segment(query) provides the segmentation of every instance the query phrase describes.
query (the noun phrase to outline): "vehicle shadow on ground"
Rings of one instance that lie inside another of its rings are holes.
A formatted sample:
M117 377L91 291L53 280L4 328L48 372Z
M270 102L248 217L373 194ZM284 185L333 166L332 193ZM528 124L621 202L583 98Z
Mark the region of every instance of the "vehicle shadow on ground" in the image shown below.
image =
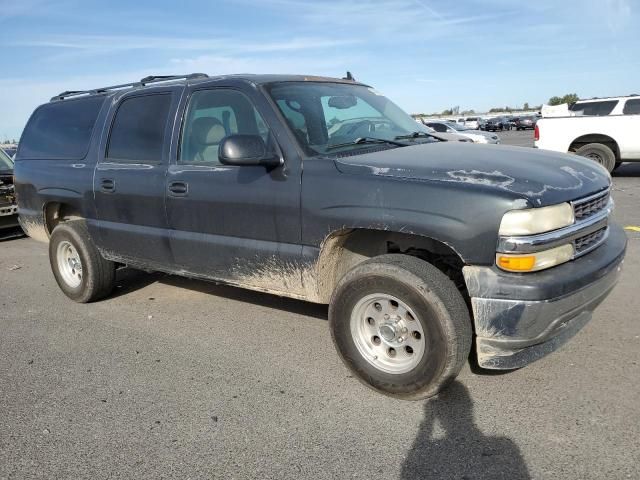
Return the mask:
M612 177L630 177L628 178L636 177L640 177L640 163L625 163L622 165L612 173Z
M508 437L484 435L474 423L473 403L466 387L457 381L436 397L425 403L424 408L425 416L413 445L402 467L401 478L405 480L443 479L493 479L518 480L531 478L519 447Z
M278 296L231 286L223 285L205 281L195 280L176 276L166 275L159 280L164 284L195 291L209 295L226 298L237 301L286 311L297 314L324 320L328 320L328 306Z
M115 288L109 297L114 299L142 289L154 283L162 280L167 275L162 273L156 272L151 273L129 267L121 267L116 272L116 286Z

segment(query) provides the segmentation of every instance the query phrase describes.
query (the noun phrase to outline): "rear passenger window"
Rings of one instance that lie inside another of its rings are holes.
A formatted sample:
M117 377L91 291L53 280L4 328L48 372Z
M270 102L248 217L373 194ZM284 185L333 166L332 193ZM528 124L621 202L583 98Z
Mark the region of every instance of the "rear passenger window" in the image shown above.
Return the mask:
M187 111L182 135L179 159L180 164L199 164L214 165L219 164L218 153L218 148L223 139L229 135L238 134L260 135L268 146L270 141L269 129L259 113L248 98L240 92L228 89L218 89L197 91L192 94Z
M111 160L120 160L129 162L144 161L161 161L164 143L165 133L171 102L171 94L150 95L131 97L126 99L120 104L113 122L106 156Z
M573 104L570 108L570 110L575 112L579 115L592 116L605 116L610 114L618 103L618 100L612 101L604 101L586 102Z
M104 101L105 96L95 96L79 99L59 101L46 104L36 110L27 124L20 143L19 149L21 158L53 159L81 159L86 156L97 116Z
M633 115L640 114L640 99L634 99L632 100L627 100L627 101L624 107L623 113L627 115Z

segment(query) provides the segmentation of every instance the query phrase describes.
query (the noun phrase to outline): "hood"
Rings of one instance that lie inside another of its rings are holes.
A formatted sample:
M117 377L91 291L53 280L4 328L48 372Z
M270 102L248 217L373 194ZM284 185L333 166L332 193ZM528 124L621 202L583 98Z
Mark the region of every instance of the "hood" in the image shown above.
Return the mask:
M593 161L578 156L528 148L453 142L422 144L336 159L336 165L339 171L350 174L365 174L430 182L447 182L452 186L497 191L511 196L528 200L532 206L550 205L580 198L610 187L610 177L604 168Z

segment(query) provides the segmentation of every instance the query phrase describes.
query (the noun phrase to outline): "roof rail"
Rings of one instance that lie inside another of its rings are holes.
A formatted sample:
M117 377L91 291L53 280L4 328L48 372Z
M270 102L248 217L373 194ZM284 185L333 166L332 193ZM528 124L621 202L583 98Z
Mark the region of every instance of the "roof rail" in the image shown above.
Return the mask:
M51 98L51 101L63 100L63 99L75 96L86 95L90 95L104 93L111 90L115 90L125 88L143 87L149 84L180 79L187 79L208 78L208 75L203 73L190 73L192 74L180 75L147 76L139 80L141 81L98 88L89 90L65 91Z

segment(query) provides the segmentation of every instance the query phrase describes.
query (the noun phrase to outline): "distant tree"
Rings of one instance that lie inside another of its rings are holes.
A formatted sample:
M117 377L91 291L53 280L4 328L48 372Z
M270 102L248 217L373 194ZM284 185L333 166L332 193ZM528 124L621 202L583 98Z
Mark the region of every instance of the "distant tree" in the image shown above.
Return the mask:
M442 111L441 115L453 115L453 113L452 109L447 109Z
M572 94L566 94L562 99L564 104L565 103L573 103L579 100L579 96L575 93L570 93Z
M570 93L572 94L567 94L561 97L555 96L551 97L548 102L549 105L560 105L566 103L571 103L575 102L579 100L579 96L575 93Z
M529 110L529 106L528 102L525 102L523 106L523 110Z

